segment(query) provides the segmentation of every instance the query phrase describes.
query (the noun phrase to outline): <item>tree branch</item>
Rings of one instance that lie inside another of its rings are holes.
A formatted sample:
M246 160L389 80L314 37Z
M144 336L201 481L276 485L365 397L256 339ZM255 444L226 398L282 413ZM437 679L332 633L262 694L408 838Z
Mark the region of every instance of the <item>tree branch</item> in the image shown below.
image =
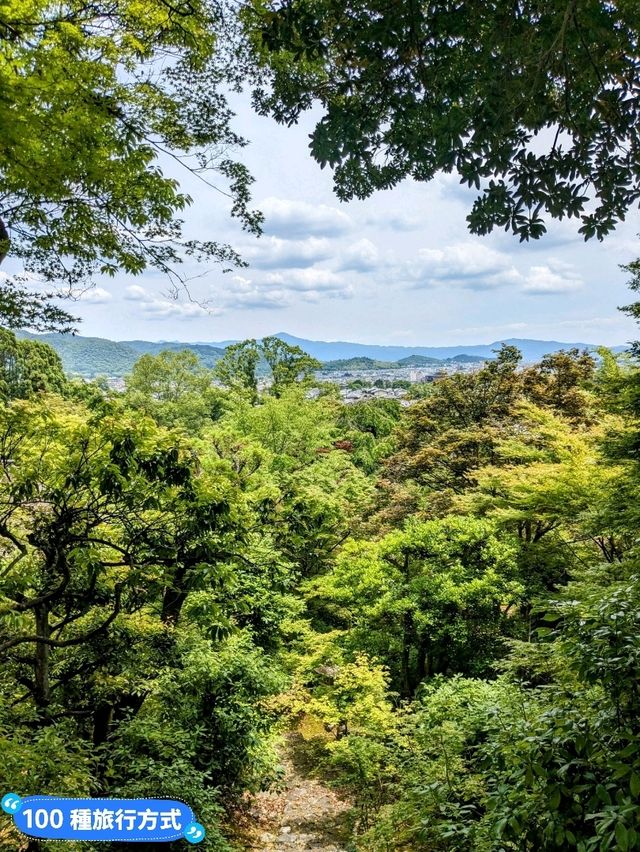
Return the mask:
M44 644L54 647L68 647L84 643L95 636L107 629L121 611L121 601L123 582L115 585L115 603L113 611L105 621L100 625L82 636L66 640L56 640L37 635L29 636L16 637L0 645L0 653L5 651L20 644L27 643L33 643Z

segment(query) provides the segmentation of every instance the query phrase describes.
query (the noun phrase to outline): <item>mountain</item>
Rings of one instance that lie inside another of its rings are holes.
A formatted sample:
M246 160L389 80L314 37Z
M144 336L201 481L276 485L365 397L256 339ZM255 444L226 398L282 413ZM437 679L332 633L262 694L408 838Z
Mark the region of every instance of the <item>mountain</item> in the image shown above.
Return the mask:
M579 342L544 341L528 339L514 339L500 340L487 344L465 345L439 347L419 346L401 346L353 343L341 341L330 342L310 340L296 337L284 332L273 335L292 345L296 345L312 356L323 362L363 357L381 361L398 361L413 355L419 355L444 360L463 355L474 356L483 359L495 357L495 352L503 343L516 346L522 353L524 362L535 362L545 355L564 349L574 348L594 350L598 345ZM227 340L222 343L212 343L213 346L222 348L238 341ZM627 346L612 347L614 351L623 351Z
M399 362L393 362L379 361L366 357L356 357L348 359L340 359L324 362L322 366L324 371L353 371L364 370L387 369L393 369L399 366Z
M27 332L18 332L17 337L34 339L48 344L54 348L60 356L66 372L91 378L98 375L115 376L125 375L140 356L139 352L126 344L95 337L84 337L52 333L34 334Z
M400 359L395 363L402 367L419 367L428 366L441 363L442 359L431 357L423 355L413 354L404 358Z
M476 355L460 354L444 360L448 362L467 363L478 363L487 360L485 357Z
M130 372L135 362L144 354L156 354L164 350L180 351L187 350L195 352L205 366L210 367L222 356L223 350L212 346L174 342L155 342L136 340L118 342L103 338L66 335L53 333L37 334L22 331L17 333L17 337L36 339L52 346L61 357L65 371L70 374L91 378L101 375L112 377L121 377Z
M131 341L123 341L122 344L136 351L138 357L143 354L150 354L155 355L162 351L180 351L189 350L199 356L203 366L210 368L224 355L224 349L210 344L206 344L171 342L154 342L138 340Z
M591 349L597 348L593 344L521 339L509 339L488 344L441 347L415 347L335 342L314 341L295 337L285 333L274 335L292 345L296 345L325 364L328 370L387 369L397 367L416 367L433 365L443 362L479 362L493 357L502 343L513 345L521 350L525 362L539 361L545 354L568 348ZM105 338L62 335L53 333L37 334L18 332L18 337L35 339L48 343L57 351L67 372L89 378L97 376L120 377L130 372L135 362L143 354L157 354L164 350L178 351L187 350L197 354L204 366L211 367L222 357L225 347L237 341L229 340L217 343L183 343L176 341L164 341L156 342L140 340L114 341ZM614 351L624 351L625 346L612 347ZM260 364L261 372L266 372L266 364Z

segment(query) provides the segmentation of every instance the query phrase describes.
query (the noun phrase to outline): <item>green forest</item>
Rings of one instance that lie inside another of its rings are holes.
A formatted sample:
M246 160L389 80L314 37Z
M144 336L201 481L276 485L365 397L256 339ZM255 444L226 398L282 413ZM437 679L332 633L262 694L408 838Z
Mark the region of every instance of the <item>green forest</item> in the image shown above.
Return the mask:
M632 849L640 847L640 589L638 574L640 371L631 356L561 351L523 369L518 350L505 346L478 371L439 378L426 397L407 408L384 398L344 406L330 382L316 399L306 398L313 360L281 341L264 341L275 379L269 390L256 392L257 345L251 341L230 348L213 373L188 351L146 355L135 365L122 395L64 376L58 355L45 344L3 332L0 430L2 578L0 779L2 788L74 795L182 796L194 806L208 832L204 849L249 849L239 829L252 794L278 784L282 744L293 736L313 772L347 800L348 848L385 850ZM6 832L2 848L28 848Z
M544 240L549 220L571 219L584 240L604 240L640 200L640 7L637 0L498 0L488 3L400 0L184 0L0 0L0 794L183 799L207 830L201 849L217 852L318 849L322 852L507 852L640 850L640 342L625 351L566 349L526 364L517 348L506 344L473 370L438 377L410 400L370 399L346 406L333 382L316 383L319 361L276 337L245 340L199 358L208 347L140 349L93 338L98 363L126 373L123 391L65 373L60 356L38 333L67 334L79 328L73 307L100 282L143 275L193 306L192 282L206 269L243 270L249 262L233 244L191 233L187 209L198 205L170 169L213 188L246 241L261 236L265 217L255 205L231 98L244 90L254 114L288 127L311 115L310 156L330 171L336 198L345 203L448 173L478 192L465 221L476 238L502 228L521 242ZM56 841L28 839L0 813L0 850L57 852ZM67 842L71 850L185 849L184 839L166 844ZM632 294L625 312L640 321L640 260L625 266ZM307 808L316 828L306 836L286 822L292 807ZM83 344L65 336L67 358L83 361ZM292 803L291 773L304 781Z

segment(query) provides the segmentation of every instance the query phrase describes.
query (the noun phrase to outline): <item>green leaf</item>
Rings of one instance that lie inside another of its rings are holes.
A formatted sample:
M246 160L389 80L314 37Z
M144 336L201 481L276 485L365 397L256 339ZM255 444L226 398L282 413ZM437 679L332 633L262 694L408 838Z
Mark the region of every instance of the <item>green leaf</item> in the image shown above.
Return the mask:
M618 822L615 829L615 836L618 846L621 852L625 852L628 848L628 835L627 830L623 822Z

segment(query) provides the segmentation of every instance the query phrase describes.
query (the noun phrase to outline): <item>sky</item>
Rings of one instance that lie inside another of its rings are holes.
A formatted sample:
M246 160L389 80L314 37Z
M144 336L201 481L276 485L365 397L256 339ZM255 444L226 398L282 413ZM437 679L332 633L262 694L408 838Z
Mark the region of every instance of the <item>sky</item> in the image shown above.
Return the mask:
M230 216L227 198L168 162L164 172L176 176L194 201L185 217L187 235L231 243L251 266L226 273L216 266L191 269L194 301L171 299L167 280L153 272L134 277L123 275L101 282L68 308L82 318L80 333L119 340L134 339L207 342L263 336L283 331L309 339L426 346L483 343L514 337L616 345L637 337L636 326L616 308L631 301L626 275L618 266L640 256L640 215L636 209L604 242L582 240L576 219L548 223L548 234L536 243L522 243L505 231L478 238L468 233L465 218L477 193L460 185L455 175L440 175L428 185L408 181L363 201L340 203L333 194L331 173L311 159L308 149L312 118L293 128L280 127L271 119L255 115L246 100L237 98L235 127L251 143L238 154L254 175L254 205L266 215L262 237L248 236Z

